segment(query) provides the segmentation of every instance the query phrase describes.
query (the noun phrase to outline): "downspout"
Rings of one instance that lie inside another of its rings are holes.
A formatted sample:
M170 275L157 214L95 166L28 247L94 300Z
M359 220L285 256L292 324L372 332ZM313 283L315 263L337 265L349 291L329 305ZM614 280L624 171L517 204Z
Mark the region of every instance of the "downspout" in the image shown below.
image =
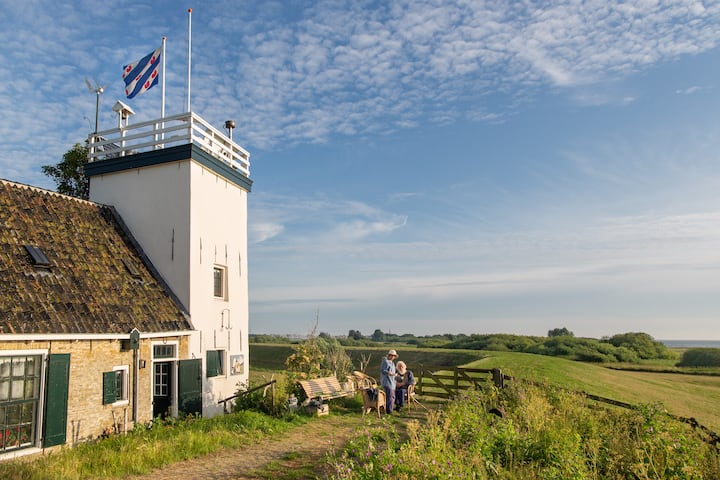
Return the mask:
M139 381L138 377L139 373L139 349L133 349L133 386L132 399L133 397L132 406L132 420L134 425L137 421L138 409L138 395Z

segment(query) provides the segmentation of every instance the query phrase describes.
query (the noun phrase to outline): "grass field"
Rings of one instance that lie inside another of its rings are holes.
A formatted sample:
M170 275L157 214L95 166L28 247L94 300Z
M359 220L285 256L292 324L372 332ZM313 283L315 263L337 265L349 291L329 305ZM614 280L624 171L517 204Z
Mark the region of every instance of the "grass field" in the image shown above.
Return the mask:
M485 352L488 356L467 366L479 368L501 368L505 374L521 378L547 382L574 390L581 391L633 404L644 403L662 402L670 413L686 417L694 417L702 424L716 432L720 432L720 413L716 407L720 402L720 377L714 376L613 370L597 365L577 362L551 357L519 353L493 352Z
M614 370L595 364L582 363L553 357L520 353L502 352L409 348L405 345L397 348L401 359L407 363L411 369L418 365L458 366L463 365L476 368L500 368L504 373L518 378L553 384L577 391L581 391L632 404L662 402L668 411L675 415L695 418L698 422L716 432L720 432L720 413L717 408L720 403L720 376L713 376ZM287 345L250 344L250 360L251 370L283 370L285 358L293 352L292 346ZM346 348L356 367L362 357L371 358L366 372L371 375L378 371L380 362L388 348Z
M468 350L436 349L420 349L404 345L396 347L389 346L373 348L369 347L346 347L345 349L357 368L363 357L371 359L367 372L372 375L371 371L379 371L381 360L390 348L396 348L401 356L397 360L404 360L409 366L425 363L437 366L452 366L463 365L482 358L487 355L487 352ZM295 351L291 345L285 344L250 344L250 356L251 368L258 368L264 370L285 370L285 359Z

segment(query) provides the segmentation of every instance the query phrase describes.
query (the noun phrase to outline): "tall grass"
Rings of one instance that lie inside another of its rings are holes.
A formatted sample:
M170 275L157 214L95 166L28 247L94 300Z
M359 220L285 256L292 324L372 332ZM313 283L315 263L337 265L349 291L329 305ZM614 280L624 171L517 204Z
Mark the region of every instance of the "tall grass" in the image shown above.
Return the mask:
M707 444L686 425L669 418L658 404L644 406L635 410L628 410L600 407L581 396L551 387L537 387L517 382L504 390L472 391L448 405L446 410L431 415L426 424L411 423L409 440L401 444L393 434L383 430L369 430L354 438L346 449L330 458L335 479L485 478L500 479L602 479L633 478L720 479L718 448Z
M294 415L278 419L257 412L246 411L204 419L197 417L156 423L150 428L139 426L127 435L119 435L61 450L50 455L31 459L21 459L0 463L0 479L32 480L59 479L75 480L91 478L125 477L129 475L145 474L174 462L204 455L228 448L236 448L247 445L268 434L283 432L292 426L308 420Z

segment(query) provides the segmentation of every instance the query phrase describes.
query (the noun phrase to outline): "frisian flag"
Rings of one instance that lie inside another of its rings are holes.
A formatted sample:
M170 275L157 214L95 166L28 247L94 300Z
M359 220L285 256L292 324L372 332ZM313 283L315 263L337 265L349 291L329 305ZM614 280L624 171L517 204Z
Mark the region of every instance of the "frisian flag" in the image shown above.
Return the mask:
M158 78L160 74L160 61L162 46L151 53L139 60L124 66L122 77L126 85L125 92L128 99L132 99L136 96L145 92L158 83Z

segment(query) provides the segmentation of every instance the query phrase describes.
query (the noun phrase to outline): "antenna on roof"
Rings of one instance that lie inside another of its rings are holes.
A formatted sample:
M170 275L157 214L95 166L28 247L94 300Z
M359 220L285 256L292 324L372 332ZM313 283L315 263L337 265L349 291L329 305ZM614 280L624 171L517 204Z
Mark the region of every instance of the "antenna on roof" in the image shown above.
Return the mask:
M98 133L98 124L99 106L99 102L100 96L104 91L105 86L100 86L96 80L94 88L86 76L85 81L87 86L90 91L96 93L96 103L95 124L95 128L94 133Z

